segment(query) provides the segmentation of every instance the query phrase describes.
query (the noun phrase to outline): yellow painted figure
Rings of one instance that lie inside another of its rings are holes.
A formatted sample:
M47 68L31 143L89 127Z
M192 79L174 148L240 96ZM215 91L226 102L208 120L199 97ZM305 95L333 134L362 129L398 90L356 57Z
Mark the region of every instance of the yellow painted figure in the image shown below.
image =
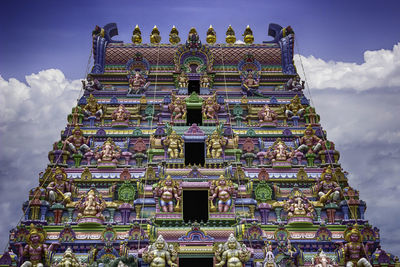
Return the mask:
M173 132L164 140L164 144L168 147L168 150L167 151L170 158L174 159L179 158L183 158L184 154L183 151L183 147L184 141L175 131L171 131Z
M154 244L150 245L143 253L143 259L145 263L149 263L151 267L164 267L168 266L172 267L176 267L178 266L175 262L177 257L177 253L173 248L172 246L169 247L165 240L164 240L162 235L159 235L157 239Z
M217 131L214 131L212 135L209 137L208 137L206 141L207 145L208 157L215 158L220 158L222 157L222 153L223 147L224 146L226 145L226 141L224 137L220 135L219 135Z
M251 253L244 244L241 247L240 244L236 239L233 234L230 234L228 240L224 245L220 245L215 253L215 256L218 262L215 266L217 267L221 267L226 265L228 267L242 267L244 263L250 259Z

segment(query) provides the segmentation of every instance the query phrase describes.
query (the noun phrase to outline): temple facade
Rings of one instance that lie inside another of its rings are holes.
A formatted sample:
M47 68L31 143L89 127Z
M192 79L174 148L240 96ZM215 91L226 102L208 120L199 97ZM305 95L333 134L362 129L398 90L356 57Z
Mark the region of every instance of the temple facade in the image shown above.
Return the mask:
M202 42L195 27L182 36L174 25L167 40L162 42L159 30L154 26L147 44L138 26L134 27L131 44L114 40L118 34L117 24L111 23L93 30L93 68L82 83L83 95L66 119L66 126L48 154L49 162L39 177L38 186L29 191L23 203L24 218L10 231L9 250L0 257L0 266L149 266L153 267L176 266L279 267L290 266L400 266L398 258L380 248L379 229L370 225L364 214L367 206L347 177L347 172L341 168L340 155L320 124L320 118L303 92L304 84L297 73L293 58L295 34L292 28L270 23L268 31L271 41L255 44L252 29L248 25L238 42L234 30L230 25L225 34L217 34L211 25L206 34L206 43Z

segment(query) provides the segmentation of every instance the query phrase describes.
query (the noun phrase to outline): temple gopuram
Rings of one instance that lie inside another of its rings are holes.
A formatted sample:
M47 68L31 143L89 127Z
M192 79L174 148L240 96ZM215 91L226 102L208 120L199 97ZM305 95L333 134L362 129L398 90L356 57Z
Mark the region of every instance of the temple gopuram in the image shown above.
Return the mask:
M339 161L340 155L320 124L320 118L304 93L305 82L300 79L293 61L295 35L292 28L269 24L268 35L273 39L256 45L251 28L247 25L238 42L233 28L229 26L225 35L217 35L212 26L206 32L205 44L194 27L183 37L174 25L167 41L162 44L159 29L154 26L147 44L138 26L134 27L131 44L112 39L118 35L117 24L111 23L93 30L93 67L82 84L83 94L66 119L66 125L48 153L48 164L39 175L38 186L29 191L23 203L23 219L10 231L9 248L0 258L0 266L118 267L213 266L242 267L327 266L400 266L398 258L383 250L380 245L379 229L371 225L364 216L367 206L349 180Z

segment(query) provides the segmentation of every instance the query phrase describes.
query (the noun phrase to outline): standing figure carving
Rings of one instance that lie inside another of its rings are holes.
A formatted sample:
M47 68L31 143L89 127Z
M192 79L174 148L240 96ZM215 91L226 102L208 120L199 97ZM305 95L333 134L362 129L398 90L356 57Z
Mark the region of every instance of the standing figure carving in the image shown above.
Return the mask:
M177 258L177 252L172 246L168 246L167 242L164 239L162 235L159 235L156 241L146 249L143 253L142 257L144 262L150 264L150 267L166 267L167 265L171 267L175 267L179 266L175 263Z
M226 265L228 267L241 267L250 259L251 253L244 244L241 246L232 233L231 233L227 241L223 246L221 243L215 252L215 256L218 263L214 265L217 267L221 267Z
M355 266L360 267L373 267L367 259L368 257L367 253L368 249L368 244L364 247L362 236L359 230L357 225L353 225L355 226L345 235L345 240L348 242L342 247L342 251L344 255L346 267L351 267Z
M155 195L156 196L160 198L160 202L161 210L164 212L170 212L179 211L180 209L181 191L182 191L177 182L172 179L170 175L169 174L166 178L153 186L154 187L154 191L153 191ZM174 198L176 202L174 209Z
M185 73L184 74L183 70L177 78L178 89L179 88L187 88L189 83L189 80Z
M220 109L220 105L217 103L216 99L216 95L214 92L214 95L209 97L203 102L202 109L203 119L210 120L214 120L218 121L218 118L217 113Z
M169 110L171 113L171 122L173 122L176 120L185 120L186 118L187 112L185 100L175 96L175 94L172 94L172 103L168 105Z
M207 149L207 156L213 158L221 158L222 156L223 148L226 144L226 139L216 131L214 131L213 134L206 139Z
M172 131L171 134L164 139L164 145L168 147L167 151L170 158L173 159L179 158L183 158L184 155L183 150L184 141L182 137L181 137L174 131Z
M221 175L218 180L214 181L213 182L210 188L211 189L210 193L211 193L210 199L211 203L211 211L215 211L215 207L212 201L216 198L219 200L217 201L218 207L218 211L221 212L227 212L229 211L232 204L232 197L235 191L235 187L231 181L225 179L223 175Z

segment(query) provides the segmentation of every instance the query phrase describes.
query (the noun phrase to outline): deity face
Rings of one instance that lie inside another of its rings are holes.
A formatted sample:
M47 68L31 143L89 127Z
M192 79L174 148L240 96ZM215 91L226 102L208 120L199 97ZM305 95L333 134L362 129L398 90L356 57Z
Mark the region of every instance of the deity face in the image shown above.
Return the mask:
M55 180L59 182L62 181L63 177L64 176L60 173L59 173L55 175Z
M162 242L156 242L155 245L158 250L162 250L164 247L164 243Z
M82 133L80 129L75 129L74 134L74 136L78 137L82 135Z
M40 236L37 234L32 234L30 237L30 241L33 243L38 243L40 240Z
M236 242L230 241L232 242L228 242L228 248L231 249L235 249L236 247Z
M167 179L165 182L166 187L167 186L171 186L172 184L172 180L171 179Z
M226 181L223 179L221 180L220 180L218 184L221 186L225 186L226 185Z
M352 242L358 242L359 240L359 235L355 233L353 233L352 235L351 233L350 240Z
M327 182L328 180L328 182L332 179L332 175L330 173L326 173L324 177Z
M305 131L305 135L309 135L307 136L313 135L313 130L309 128L308 127Z

